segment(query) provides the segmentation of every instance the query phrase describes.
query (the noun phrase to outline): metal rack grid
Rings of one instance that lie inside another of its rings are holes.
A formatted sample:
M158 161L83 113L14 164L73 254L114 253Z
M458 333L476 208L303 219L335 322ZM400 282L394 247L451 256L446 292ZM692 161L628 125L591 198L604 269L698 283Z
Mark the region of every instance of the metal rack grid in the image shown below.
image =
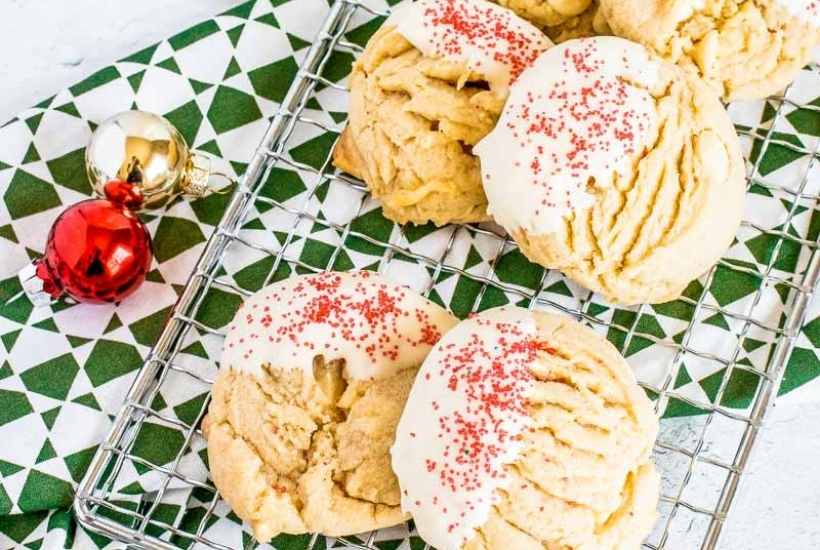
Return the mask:
M797 103L786 94L769 100L775 111L767 127L737 127L740 135L758 148L755 161L747 160L749 187L761 188L790 204L786 217L774 229L746 219L741 230L767 236L774 243L765 262L752 266L724 259L700 280L700 288L677 301L691 314L678 338L661 337L642 326L648 306L628 308L627 322L601 316L600 297L579 291L570 298L558 298L546 291L548 285L563 279L558 273L544 271L532 288L497 278L494 267L516 245L494 226L478 225L442 228L442 245L432 251L415 247L403 228L395 227L385 239L358 231L352 222L372 204L364 184L332 169L328 157L317 168L288 155L288 145L302 126L338 134L339 128L306 115L306 105L321 88L344 94L345 87L324 76L332 56L337 52L360 53L362 48L347 36L353 26L385 15L358 0L335 1L279 110L270 125L220 223L209 240L181 296L77 492L74 509L82 526L139 548L229 548L232 543L209 536L222 504L210 480L189 473L186 458L204 448L199 425L206 411L213 371L184 365L181 350L193 341L222 338L220 333L199 317L213 289L245 297L252 292L221 276L224 256L247 251L272 258L265 285L294 271L305 272L335 267L347 243L354 238L381 251L376 269L400 275L410 265L423 266L428 279L417 289L429 296L447 276L463 278L478 286L470 310L479 308L488 292L500 293L527 306L564 312L606 333L626 353L638 341L662 351L664 375L640 382L655 401L658 414L668 413L671 402L701 414L694 421L664 420L654 455L664 478L659 521L645 548L715 548L761 424L777 392L782 374L820 274L819 242L797 236L787 229L800 211L820 207L818 141L811 150L779 138L776 128L786 108L799 108L820 112L819 107ZM713 398L704 401L677 391L680 366L690 360L716 363L725 369ZM759 165L768 146L777 146L807 156L806 168L793 184L774 183L759 175ZM195 415L186 422L163 412L156 399L164 385L180 382L200 385L207 392ZM177 455L168 463L157 465L134 451L145 425L160 425L179 433ZM709 299L709 290L720 269L758 281L754 294L738 311ZM252 210L260 207L280 215L289 225L280 247L260 244L244 236L242 228ZM298 172L309 183L297 206L259 193L266 179L277 166ZM311 203L322 184L335 186L358 198L358 205L344 220L333 220L312 211ZM313 265L289 252L311 228L334 232L338 242L323 265ZM695 342L706 315L720 314L729 322L732 345L723 350L705 349ZM153 474L156 484L136 502L122 500L117 491L118 479L128 467ZM477 239L496 251L483 269L466 268L450 258L465 240ZM757 380L752 400L741 408L726 405L726 397L735 371ZM740 360L750 336L769 343L769 354L763 367ZM168 517L161 512L171 492L187 491L182 508L195 506L197 514ZM329 546L376 550L377 532L329 542ZM776 266L782 247L797 248L799 270L785 276ZM777 289L784 305L776 320L760 305ZM736 434L718 446L711 431ZM305 545L312 550L320 538L314 534ZM708 504L695 495L711 492ZM244 537L244 547L256 544Z

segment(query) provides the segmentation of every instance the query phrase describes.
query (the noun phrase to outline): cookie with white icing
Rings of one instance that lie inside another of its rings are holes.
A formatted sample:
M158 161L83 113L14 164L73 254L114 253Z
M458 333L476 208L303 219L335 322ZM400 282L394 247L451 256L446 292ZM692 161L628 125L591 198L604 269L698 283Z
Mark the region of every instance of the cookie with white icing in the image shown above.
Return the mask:
M472 153L471 148L492 129L501 111L509 86L527 65L552 44L542 32L509 10L484 0L421 0L400 5L372 38L353 67L350 77L350 102L348 124L334 152L334 165L364 180L373 195L382 205L385 216L396 222L445 224L487 220L486 198L482 189L478 159Z
M659 427L649 400L636 383L629 366L608 341L569 318L512 307L491 309L460 323L440 340L422 365L397 429L391 460L402 490L402 508L411 513L421 537L440 550L541 550L545 548L595 550L637 550L654 523L660 483L649 455Z
M794 79L800 69L812 60L812 49L820 44L820 3L816 0L601 0L601 10L615 34L644 44L669 61L677 63L700 76L727 101L761 98L780 92Z
M745 186L744 163L737 134L717 95L699 77L660 59L639 44L613 37L596 37L565 42L545 52L514 83L497 127L473 149L480 159L489 212L516 240L527 257L548 268L558 269L582 285L619 304L658 303L676 299L691 281L707 271L729 247L740 224Z
M457 321L447 311L409 290L369 272L325 273L292 278L263 289L245 302L230 326L204 430L208 444L209 466L214 483L236 514L250 525L260 542L282 533L295 534L317 532L331 536L349 535L399 523L407 517L399 508L399 487L390 467L389 451L396 425L419 365L436 341Z

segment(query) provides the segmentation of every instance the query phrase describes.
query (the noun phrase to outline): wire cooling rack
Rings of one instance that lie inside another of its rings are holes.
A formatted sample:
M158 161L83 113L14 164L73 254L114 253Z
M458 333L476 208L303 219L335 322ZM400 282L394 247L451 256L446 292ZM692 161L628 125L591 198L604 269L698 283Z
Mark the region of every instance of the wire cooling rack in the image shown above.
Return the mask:
M809 147L778 132L779 124L795 110L820 114L820 109L785 95L767 100L765 123L736 126L746 150L750 206L736 243L765 242L766 249L753 263L728 256L688 289L684 297L670 305L617 308L550 271L506 266L503 277L500 264L523 260L512 241L490 224L429 228L397 227L384 220L384 231L362 231L358 222L378 209L361 182L333 170L325 149L319 162L309 162L291 153L293 144L307 136L338 135L340 124L312 112L311 102L320 95L325 103L346 105L346 89L335 76L334 62L361 53L364 30L374 30L384 14L355 0L335 1L219 225L208 242L187 285L80 486L74 503L78 518L84 527L138 548L201 548L271 547L254 542L221 501L204 468L204 444L199 425L207 409L215 364L186 361L194 344L218 350L222 336L213 317L231 317L213 308L215 292L235 305L255 289L295 273L358 267L376 269L408 284L462 315L503 301L570 314L606 335L627 357L663 419L654 455L663 478L659 520L645 547L654 549L715 548L763 419L778 390L780 379L820 272L817 235L807 237L795 228L802 216L817 209L820 187L817 140ZM395 530L335 540L317 536L290 537L278 548L375 548L386 537L410 538L409 548L426 548L409 525ZM773 148L802 158L798 168L772 182L763 175L761 160ZM198 387L202 397L184 415L171 413L162 398L168 387ZM245 254L258 259L265 271L260 284L244 286L228 265ZM160 434L176 454L164 462L141 450L143 439ZM294 197L270 192L284 173L297 174L305 188ZM727 287L751 289L742 300L722 299L715 287ZM247 228L251 215L263 215L276 228L260 232ZM698 384L709 391L692 390L691 372L716 372ZM321 255L304 253L316 234L324 236ZM260 233L277 235L277 240L254 239ZM529 281L509 273L536 273ZM806 72L817 78L817 65Z

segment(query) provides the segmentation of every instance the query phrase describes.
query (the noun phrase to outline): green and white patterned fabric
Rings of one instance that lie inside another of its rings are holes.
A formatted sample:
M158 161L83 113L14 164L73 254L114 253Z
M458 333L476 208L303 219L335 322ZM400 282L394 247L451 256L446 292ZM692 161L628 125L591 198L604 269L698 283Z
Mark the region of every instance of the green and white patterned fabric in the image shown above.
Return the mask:
M0 548L103 548L115 545L77 527L70 509L73 493L164 322L230 198L226 195L183 201L144 216L155 242L155 261L145 286L119 306L55 305L37 309L22 295L16 272L42 253L49 226L64 208L92 194L84 167L84 147L97 124L116 112L136 107L166 115L194 148L212 155L219 170L240 177L290 84L328 7L326 0L253 0L115 63L22 113L0 129L0 442ZM685 299L658 306L620 309L594 299L586 306L589 315L621 327L637 327L635 337L616 327L604 331L621 348L643 382L659 388L675 349L656 342L681 342L706 283L706 304L686 345L704 353L685 356L672 386L685 399L669 401L665 416L697 415L699 401L745 411L752 402L761 382L755 372L769 369L776 335L793 294L789 284L799 284L820 235L820 210L811 196L820 192L820 165L815 161L804 186L804 177L820 138L820 73L805 69L784 102L772 100L730 106L747 153L757 168L747 207L747 220L726 260L709 280L692 283ZM353 213L359 202L332 184L306 195L312 184L301 171L278 168L272 172L260 194L295 208L309 195L309 210L322 220L353 219L354 229L383 243L401 238L409 248L431 255L445 247L452 230L461 232L447 262L473 274L485 275L493 265L499 280L511 288L542 289L551 300L574 308L586 291L526 261L518 251L465 228L408 227L401 235L370 200ZM299 233L288 251L306 265L344 269L378 267L386 249L356 237L342 238L334 229L318 224ZM478 300L480 307L521 301L520 296L478 283L456 273L434 272L407 259L399 278L434 277L431 296L463 317ZM809 383L820 374L820 308L814 303L787 367L781 390L813 399L820 391L820 382ZM281 246L294 219L282 219L281 210L257 206L243 229L243 237L275 250ZM171 461L182 444L181 434L165 426L146 423L132 452L159 466ZM182 383L173 391L161 391L152 407L189 424L195 422L208 387ZM274 265L271 256L233 257L228 252L222 277L241 288L257 290ZM315 128L298 133L290 143L289 157L314 168L321 165L337 134ZM195 492L184 494L176 504L164 502L156 512L169 523L196 528L209 500ZM345 118L343 97L329 86L319 91L307 106L309 115L329 128L340 128ZM226 325L240 301L236 295L212 289L198 321L216 328ZM238 519L220 504L207 531L221 543L239 548L250 539L237 528ZM153 472L133 464L116 487L126 505L159 483ZM205 371L213 369L219 345L192 340L183 354ZM401 527L378 536L379 548L422 548L424 544ZM354 57L336 53L322 75L332 82L343 82ZM206 477L204 453L195 451L181 466L193 477ZM727 369L724 363L708 359L709 353L750 368L733 370L719 403L714 403ZM307 548L309 537L282 536L271 543L279 550ZM362 21L346 38L362 45L379 23ZM760 278L776 251L772 273L781 281L761 289ZM754 304L755 322L744 330L734 315L745 316ZM772 230L790 235L779 246ZM763 140L776 119L770 140Z

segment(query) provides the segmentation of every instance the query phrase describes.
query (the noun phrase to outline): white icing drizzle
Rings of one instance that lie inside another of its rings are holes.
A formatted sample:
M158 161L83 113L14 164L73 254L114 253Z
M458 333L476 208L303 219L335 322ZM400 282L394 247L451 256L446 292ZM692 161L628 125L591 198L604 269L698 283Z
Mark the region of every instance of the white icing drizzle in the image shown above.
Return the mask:
M586 188L593 177L597 186L606 187L616 174L626 175L631 171L634 158L642 153L657 122L655 103L648 90L657 80L659 67L643 46L616 37L596 37L565 42L546 51L530 66L510 88L510 95L496 128L474 147L474 153L480 158L483 184L489 203L489 213L509 232L520 228L536 234L555 232L572 211L588 207L593 201Z
M234 318L228 330L221 362L223 366L259 375L263 365L285 369L303 369L311 374L314 356L322 355L328 360L345 358L347 372L352 378L367 379L388 376L400 369L421 364L433 344L457 321L448 312L409 289L392 283L370 271L345 273L328 272L291 278L265 288L247 300Z
M396 440L391 450L393 468L402 489L402 509L412 513L417 529L424 540L440 550L459 550L486 521L498 489L509 483L504 466L515 461L522 449L517 437L533 423L525 406L534 381L530 368L540 353L555 352L538 339L536 322L531 312L517 307L502 307L483 312L462 322L446 334L428 355L418 374L397 429Z
M776 0L776 3L783 7L793 16L798 19L815 27L820 28L820 0Z
M485 76L492 87L503 91L542 52L553 45L541 31L509 10L485 0L420 0L415 2L406 2L396 8L386 23L393 26L415 47L428 57L441 57L456 62L465 63L468 68Z

